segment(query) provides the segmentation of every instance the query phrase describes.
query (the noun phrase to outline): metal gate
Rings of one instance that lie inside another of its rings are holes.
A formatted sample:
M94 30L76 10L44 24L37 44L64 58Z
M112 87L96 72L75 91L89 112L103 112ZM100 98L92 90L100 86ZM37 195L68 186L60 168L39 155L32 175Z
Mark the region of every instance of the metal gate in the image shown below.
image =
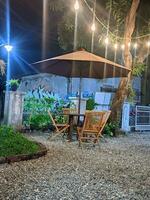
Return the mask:
M140 131L146 131L150 130L150 106L136 106L135 121L135 130Z

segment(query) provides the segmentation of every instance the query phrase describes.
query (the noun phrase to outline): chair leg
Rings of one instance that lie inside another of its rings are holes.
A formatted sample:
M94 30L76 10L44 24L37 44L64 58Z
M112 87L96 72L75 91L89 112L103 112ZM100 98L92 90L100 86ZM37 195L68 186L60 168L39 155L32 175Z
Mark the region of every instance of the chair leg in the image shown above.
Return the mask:
M99 140L98 141L98 146L99 152L101 149L101 148Z
M80 138L78 139L79 143L79 147L81 147L82 146L82 142Z
M105 141L103 142L107 142L107 141L103 135L100 135L100 137Z

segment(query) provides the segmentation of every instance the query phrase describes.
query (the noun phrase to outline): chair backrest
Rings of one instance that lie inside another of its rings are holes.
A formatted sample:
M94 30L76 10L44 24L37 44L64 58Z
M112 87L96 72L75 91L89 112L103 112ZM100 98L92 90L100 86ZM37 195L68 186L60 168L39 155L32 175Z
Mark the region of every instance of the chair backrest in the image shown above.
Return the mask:
M111 111L103 111L99 112L95 111L86 111L85 115L85 119L82 131L85 132L91 132L99 134L97 135L101 134L102 131L110 115Z
M50 111L48 109L48 113L53 125L56 129L56 131L60 131L59 130L55 121Z

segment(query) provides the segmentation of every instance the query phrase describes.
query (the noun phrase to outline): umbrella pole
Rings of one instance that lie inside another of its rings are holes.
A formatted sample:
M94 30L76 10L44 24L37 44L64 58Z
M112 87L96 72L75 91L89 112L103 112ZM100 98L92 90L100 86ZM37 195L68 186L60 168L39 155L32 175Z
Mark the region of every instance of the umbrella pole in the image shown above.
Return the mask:
M72 82L71 78L67 78L67 95L69 95L72 91Z
M82 82L82 78L80 76L79 85L79 96L78 109L78 114L80 114L80 110L82 109L80 109L81 103L81 96ZM79 125L80 118L79 116L78 119L78 123Z

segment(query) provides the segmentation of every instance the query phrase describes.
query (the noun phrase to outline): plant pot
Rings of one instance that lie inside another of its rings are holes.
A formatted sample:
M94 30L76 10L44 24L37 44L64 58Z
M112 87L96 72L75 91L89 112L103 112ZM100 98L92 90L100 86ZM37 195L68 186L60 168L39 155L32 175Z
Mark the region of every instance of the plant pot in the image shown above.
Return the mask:
M16 91L18 87L17 85L12 85L10 88L11 91Z

